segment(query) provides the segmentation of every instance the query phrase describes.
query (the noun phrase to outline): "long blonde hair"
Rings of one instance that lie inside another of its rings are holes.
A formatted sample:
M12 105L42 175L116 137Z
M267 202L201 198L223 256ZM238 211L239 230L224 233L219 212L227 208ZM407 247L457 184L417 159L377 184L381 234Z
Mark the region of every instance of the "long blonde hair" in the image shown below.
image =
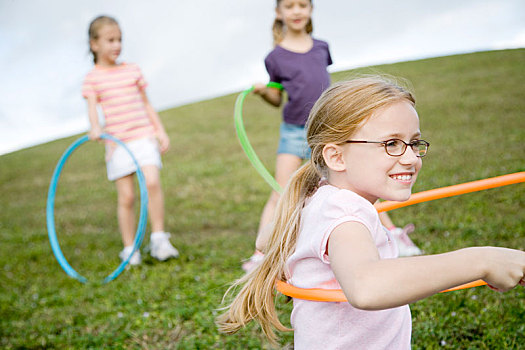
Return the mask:
M262 263L253 271L235 282L225 294L225 298L235 290L241 288L230 304L222 309L224 313L217 318L219 332L234 333L253 319L257 320L267 338L275 345L276 337L274 329L281 331L290 331L279 321L275 307L275 281L288 279L284 264L295 250L301 218L301 212L307 198L317 190L321 178L326 175L326 164L322 154L324 146L328 143L342 143L350 138L371 116L381 108L401 100L406 100L415 106L415 99L409 91L386 77L374 76L367 76L334 84L323 93L311 110L308 121L307 140L312 152L311 159L295 172L282 193L276 209L271 236Z
M280 19L275 18L272 26L273 44L275 46L279 44L284 38L284 22ZM313 26L312 19L310 18L306 26L306 30L307 34L309 34L313 32ZM282 0L277 0L276 2L276 6L277 8ZM313 5L312 0L310 0L310 4Z
M93 19L89 26L88 32L89 44L90 51L93 56L93 60L96 65L97 61L97 57L96 53L92 50L91 45L91 41L97 40L99 37L99 32L101 28L105 25L117 25L118 27L118 22L112 17L103 15L97 17Z

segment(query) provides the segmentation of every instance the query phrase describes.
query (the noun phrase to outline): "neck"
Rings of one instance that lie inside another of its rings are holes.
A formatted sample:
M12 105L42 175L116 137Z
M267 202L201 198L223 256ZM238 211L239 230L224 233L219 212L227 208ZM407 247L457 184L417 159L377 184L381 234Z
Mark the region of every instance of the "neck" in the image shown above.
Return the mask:
M313 39L309 34L304 31L299 32L287 31L283 39L279 44L282 47L286 49L291 51L303 53L308 51L312 48L313 44Z
M117 66L117 65L116 61L115 61L100 60L96 62L96 65L100 67L103 67L107 68L108 67L112 67Z
M345 172L339 172L329 171L329 173L327 181L329 185L336 187L340 189L345 189L353 192L367 200L373 204L379 199L377 196L366 193L358 190L351 185L346 179Z

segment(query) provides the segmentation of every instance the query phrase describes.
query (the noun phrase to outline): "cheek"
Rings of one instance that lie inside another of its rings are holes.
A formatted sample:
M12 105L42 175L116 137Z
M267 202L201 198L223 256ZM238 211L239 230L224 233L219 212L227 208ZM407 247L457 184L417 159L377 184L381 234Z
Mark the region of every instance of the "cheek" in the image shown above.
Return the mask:
M422 159L423 158L418 158L418 160L416 164L416 170L418 173L421 169L423 164Z

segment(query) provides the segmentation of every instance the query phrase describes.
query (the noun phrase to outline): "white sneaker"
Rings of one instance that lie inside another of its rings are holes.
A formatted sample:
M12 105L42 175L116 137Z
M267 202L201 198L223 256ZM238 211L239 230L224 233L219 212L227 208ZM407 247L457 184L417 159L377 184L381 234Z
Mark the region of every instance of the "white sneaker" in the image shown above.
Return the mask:
M169 240L170 234L165 232L156 232L151 234L150 243L150 252L151 256L161 261L164 261L170 258L176 258L180 255L176 248L174 248Z
M141 256L140 251L136 250L129 260L129 264L132 265L139 265L141 262ZM133 250L133 246L126 246L119 254L119 256L122 261L125 261L129 256Z
M414 231L415 227L413 224L409 224L402 228L397 227L391 230L390 231L397 243L399 251L399 256L402 257L412 256L419 255L423 254L423 251L415 245L415 243L409 238L408 234Z

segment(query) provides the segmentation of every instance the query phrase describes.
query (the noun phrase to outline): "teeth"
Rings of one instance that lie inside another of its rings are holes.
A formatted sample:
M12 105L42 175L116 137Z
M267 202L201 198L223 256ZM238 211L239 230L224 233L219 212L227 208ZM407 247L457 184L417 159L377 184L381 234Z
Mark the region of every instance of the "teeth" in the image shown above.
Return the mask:
M410 175L392 175L391 177L394 179L403 181L407 181L411 180L412 176Z

